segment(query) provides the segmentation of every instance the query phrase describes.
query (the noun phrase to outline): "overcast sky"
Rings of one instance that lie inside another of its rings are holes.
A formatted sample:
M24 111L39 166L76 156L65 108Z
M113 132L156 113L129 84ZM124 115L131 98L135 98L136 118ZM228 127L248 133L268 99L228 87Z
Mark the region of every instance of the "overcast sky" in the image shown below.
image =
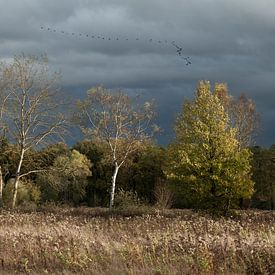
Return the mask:
M82 98L88 88L100 84L110 88L121 88L130 93L141 93L147 98L155 98L158 106L159 124L165 130L159 141L166 144L171 138L174 119L184 99L192 96L199 80L208 80L212 83L219 82L227 82L231 94L238 95L244 92L255 101L262 118L262 132L256 143L269 147L275 140L275 0L269 0L119 0L115 1L95 0L0 0L0 59L10 59L15 54L47 54L51 67L62 72L62 83L64 91ZM189 56L192 64L187 67L185 61L176 54L176 49L170 42L183 46L182 57Z

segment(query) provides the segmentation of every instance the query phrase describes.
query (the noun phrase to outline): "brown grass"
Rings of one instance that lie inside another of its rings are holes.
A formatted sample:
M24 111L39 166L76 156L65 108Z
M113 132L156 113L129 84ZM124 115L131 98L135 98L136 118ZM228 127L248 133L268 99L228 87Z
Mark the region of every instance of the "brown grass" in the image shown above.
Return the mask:
M0 273L5 274L11 273L68 274L72 273L87 274L275 274L275 224L275 214L271 212L259 212L247 211L232 219L216 218L186 210L153 211L149 214L130 216L125 213L109 213L107 209L69 208L60 208L31 213L0 211Z

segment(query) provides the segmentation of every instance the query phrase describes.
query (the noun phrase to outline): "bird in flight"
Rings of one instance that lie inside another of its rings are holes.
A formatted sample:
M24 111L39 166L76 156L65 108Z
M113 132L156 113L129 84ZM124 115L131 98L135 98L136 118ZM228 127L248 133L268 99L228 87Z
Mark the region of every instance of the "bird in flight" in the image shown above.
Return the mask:
M183 47L176 43L176 41L172 41L170 44L176 49L176 53L181 59L185 60L187 66L192 64L189 56L183 56ZM120 40L118 37L113 39L111 39L111 37L105 39L105 37L104 36L99 34L97 35L92 35L80 33L78 33L78 35L74 32L71 32L72 37L73 36L77 35L78 37L84 37L88 38L105 40L109 41L114 40L118 41ZM49 27L47 27L41 26L40 29L42 30L46 30L50 32L59 33L69 35L70 33L63 30L58 31L57 29L53 29ZM167 44L168 42L168 40L153 40L153 38L148 38L150 39L144 39L144 42L148 42L148 40L151 43L155 42L161 46L160 44ZM133 40L138 41L142 40L142 38L135 37L137 38L133 39ZM127 36L124 40L126 41L130 41L131 39L130 40Z

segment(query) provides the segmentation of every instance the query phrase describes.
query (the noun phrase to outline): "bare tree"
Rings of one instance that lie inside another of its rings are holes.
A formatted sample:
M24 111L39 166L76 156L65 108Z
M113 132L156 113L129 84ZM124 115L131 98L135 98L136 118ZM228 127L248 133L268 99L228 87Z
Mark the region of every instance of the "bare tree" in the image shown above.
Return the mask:
M154 196L156 201L155 203L156 207L164 209L168 209L172 206L173 200L173 193L171 189L168 185L167 182L167 180L159 178L156 183L154 189Z
M60 102L57 100L58 90L55 85L58 83L59 75L55 73L50 73L46 57L40 57L20 55L15 57L12 63L2 64L1 73L2 71L0 83L5 83L0 92L5 95L6 101L4 105L2 117L2 123L9 141L17 145L19 149L19 158L15 176L12 207L14 208L16 204L17 193L19 182L21 178L32 173L40 172L42 170L31 170L21 174L21 169L25 154L29 150L34 147L46 144L54 137L60 138L65 129L65 124L66 120L64 115L60 112Z
M140 144L151 138L153 133L157 130L158 127L151 123L155 116L153 105L151 102L140 103L138 98L132 99L121 91L117 91L113 92L104 88L99 86L87 92L87 97L84 101L79 101L78 105L79 111L75 117L80 125L83 133L87 136L96 138L106 142L110 150L111 161L114 166L114 170L112 178L110 197L110 209L113 208L117 176L120 168L134 152L138 149Z
M229 95L227 85L223 83L216 83L215 88L215 93L217 93L219 97L222 102L225 109L229 115L231 126L237 129L236 137L239 142L240 148L246 148L253 145L255 139L259 131L260 127L260 116L256 109L256 105L254 101L243 94L236 98Z

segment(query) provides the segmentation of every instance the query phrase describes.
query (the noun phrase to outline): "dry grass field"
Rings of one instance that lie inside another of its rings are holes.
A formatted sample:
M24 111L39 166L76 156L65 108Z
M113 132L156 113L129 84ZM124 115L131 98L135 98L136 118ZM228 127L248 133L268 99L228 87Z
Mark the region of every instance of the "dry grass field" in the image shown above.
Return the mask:
M35 274L69 274L73 273L82 274L275 274L275 212L245 211L236 216L229 219L217 218L187 210L152 211L145 214L127 215L130 213L108 213L107 209L71 208L54 208L35 212L14 212L4 211L0 212L0 274L26 273Z

